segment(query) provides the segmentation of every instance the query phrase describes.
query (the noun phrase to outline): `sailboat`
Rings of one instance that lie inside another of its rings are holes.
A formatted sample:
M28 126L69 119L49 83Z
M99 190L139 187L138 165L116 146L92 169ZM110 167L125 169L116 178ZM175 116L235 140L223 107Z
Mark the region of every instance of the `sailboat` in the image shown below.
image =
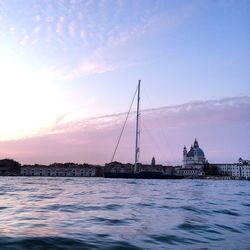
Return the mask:
M141 81L139 80L136 92L137 92L137 104L136 119L136 123L135 154L135 161L134 163L132 172L130 171L121 172L107 171L107 167L105 166L104 171L104 177L107 178L117 178L138 179L183 179L184 177L180 175L169 174L165 174L161 171L153 170L155 171L141 171L140 169L140 165L142 165L138 162L139 158L140 147L139 146L140 133L139 129L140 105L140 91ZM105 165L113 166L117 164L117 162L113 162L114 157L116 150L115 151L112 158L111 163ZM120 139L122 134L123 133L121 133L117 146L118 146ZM123 132L124 127L123 126L122 132ZM132 105L131 103L130 110Z

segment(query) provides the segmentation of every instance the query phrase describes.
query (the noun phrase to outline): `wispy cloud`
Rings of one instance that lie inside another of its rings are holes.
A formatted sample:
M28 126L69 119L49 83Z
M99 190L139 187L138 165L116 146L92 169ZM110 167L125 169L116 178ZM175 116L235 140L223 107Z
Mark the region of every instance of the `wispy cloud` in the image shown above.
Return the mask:
M25 35L20 42L20 45L25 46L26 46L29 40L29 36L27 35Z
M146 58L140 58L137 52L140 48L139 42L144 38L144 44L150 37L156 37L169 29L173 29L183 23L192 15L192 4L179 5L175 8L166 9L160 9L159 4L143 4L139 2L121 1L118 1L57 1L49 3L44 3L41 1L35 4L21 6L21 2L16 6L15 11L16 15L12 16L12 6L8 4L3 4L6 14L12 17L9 19L5 19L5 26L8 27L8 33L17 40L21 46L25 49L33 50L38 56L43 57L45 51L49 51L59 57L66 57L68 61L75 62L69 65L76 65L66 70L64 79L72 80L86 75L103 73L115 70L115 69L134 66L144 62ZM64 69L68 67L63 60L58 63ZM16 16L22 16L20 22L16 20ZM128 49L132 52L126 53ZM27 13L24 17L23 12ZM128 12L130 16L128 19Z
M104 72L112 71L114 70L114 66L103 63L92 61L83 61L81 64L74 69L69 71L66 75L65 73L64 79L68 80L72 80L79 77L88 75L106 73Z
M109 26L108 21L110 19L103 17L97 27L95 23L89 23L89 27L95 26L95 34L92 33L85 27L77 31L84 43L87 47L90 43L91 37L97 41L96 45L90 56L82 58L78 65L73 69L71 71L66 78L72 80L86 75L103 73L114 70L121 67L129 67L137 65L145 62L145 58L143 61L135 57L136 53L129 59L126 56L126 62L124 63L121 58L124 56L118 57L115 55L121 55L122 51L126 51L128 46L136 47L138 50L139 41L144 38L146 41L149 36L154 36L158 33L166 32L179 26L191 17L195 9L193 5L189 4L168 12L166 11L153 11L146 10L140 11L138 6L134 11L133 16L138 12L140 12L140 17L133 25L123 26L122 22L112 27ZM118 5L113 16L109 17L115 19L116 14L120 13L125 3L118 3ZM107 6L107 2L100 3L100 12L103 12ZM68 26L72 28L72 34L76 32L75 27Z

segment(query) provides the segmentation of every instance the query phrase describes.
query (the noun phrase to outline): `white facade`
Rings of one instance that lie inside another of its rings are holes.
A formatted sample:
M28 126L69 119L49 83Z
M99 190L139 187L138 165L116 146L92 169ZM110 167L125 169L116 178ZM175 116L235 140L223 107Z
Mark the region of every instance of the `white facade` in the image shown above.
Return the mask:
M250 179L250 161L246 160L241 160L243 159L239 158L239 163L237 164L214 164L216 165L218 169L218 173L221 175L227 176L231 176L237 178Z
M232 168L232 176L234 177L241 178L250 179L250 165L243 165L237 164L239 165L234 165Z
M250 160L243 160L240 156L239 160L239 164L242 165L250 165Z
M204 171L202 169L190 168L184 168L180 169L180 174L184 176L185 177L194 177L198 176L196 177L204 176Z
M218 174L225 176L232 176L232 167L236 164L215 164L215 165L218 169Z
M95 167L72 167L68 168L64 167L59 167L39 166L24 166L22 167L21 168L21 175L24 176L40 176L69 177L92 177L96 176L96 171Z

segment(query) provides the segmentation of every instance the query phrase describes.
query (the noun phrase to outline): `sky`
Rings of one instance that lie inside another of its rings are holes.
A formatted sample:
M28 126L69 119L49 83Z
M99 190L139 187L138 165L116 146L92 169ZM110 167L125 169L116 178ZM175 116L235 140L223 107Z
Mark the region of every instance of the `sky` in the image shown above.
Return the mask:
M142 84L141 153L141 162L149 162L154 154L157 162L169 164L181 164L183 145L190 147L196 137L209 162L237 162L238 158L250 158L250 17L250 4L248 0L179 1L157 0L67 0L29 0L0 0L0 152L0 158L13 158L23 163L83 162L103 164L110 161L124 120L139 78ZM132 113L115 160L132 163L134 156L135 118Z

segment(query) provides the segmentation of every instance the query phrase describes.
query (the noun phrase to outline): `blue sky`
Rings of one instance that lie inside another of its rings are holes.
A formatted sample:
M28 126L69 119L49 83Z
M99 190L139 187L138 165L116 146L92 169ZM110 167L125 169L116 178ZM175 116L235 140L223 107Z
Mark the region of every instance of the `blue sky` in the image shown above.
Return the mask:
M250 95L250 14L250 2L242 0L195 1L125 0L114 1L98 0L80 1L76 0L66 1L48 1L0 0L0 65L3 73L0 74L0 105L5 108L0 111L3 122L0 126L0 141L17 140L50 134L55 123L66 123L86 118L119 113L127 110L138 80L142 80L143 109L184 104L195 101L219 100L230 97L236 98ZM248 137L246 130L239 132L236 125L235 132L239 137ZM192 138L197 137L196 133L192 131ZM245 155L249 155L245 149L241 148ZM236 143L233 139L229 143Z

